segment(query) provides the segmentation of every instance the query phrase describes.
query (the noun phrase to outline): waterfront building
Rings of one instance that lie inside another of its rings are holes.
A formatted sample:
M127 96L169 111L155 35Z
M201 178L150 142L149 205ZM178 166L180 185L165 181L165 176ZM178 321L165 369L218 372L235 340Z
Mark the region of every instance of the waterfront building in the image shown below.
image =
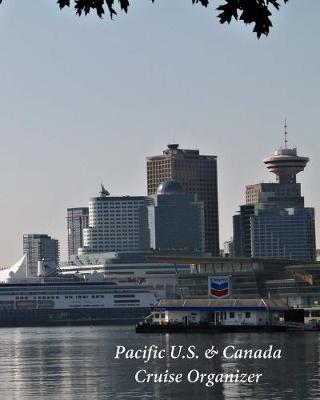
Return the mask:
M13 265L8 267L0 268L0 283L8 283L12 280L18 278L22 279L27 277L27 254L24 254L22 258Z
M199 150L194 150L180 149L178 144L169 144L167 149L163 151L163 154L151 157L147 157L147 183L148 195L155 195L160 184L167 180L174 180L179 182L187 193L196 194L198 201L203 202L204 209L205 247L205 251L214 255L218 256L220 252L219 243L218 195L217 172L217 157L212 155L200 155Z
M85 254L71 257L71 260L67 263L63 263L60 268L63 275L70 275L78 273L90 279L90 275L102 274L105 280L139 284L153 292L157 298L176 298L176 290L177 276L181 273L188 274L191 267L187 264L160 263L152 259L155 252L120 252L98 253Z
M89 202L89 226L83 229L83 247L78 250L78 254L106 252L123 252L127 251L131 252L136 251L147 250L150 246L147 206L151 200L145 196L131 196L113 197L103 188L100 193L100 196L91 198Z
M183 299L195 298L202 299L208 299L208 286L209 278L221 278L229 281L230 292L228 298L233 299L245 299L264 298L280 300L292 307L298 307L315 306L320 304L320 264L304 262L297 260L278 258L217 257L197 256L157 255L153 257L155 262L177 264L189 264L190 268L189 273L182 273L177 275L176 291L178 296Z
M27 271L28 275L33 276L37 276L38 272L38 261L45 261L53 263L51 264L59 265L59 243L57 239L52 238L46 234L23 234L23 253L27 255Z
M264 299L260 298L255 299L214 299L202 300L196 299L162 300L157 304L152 307L150 319L153 325L168 326L177 326L194 327L199 324L203 324L203 332L209 324L211 332L214 326L222 327L223 326L237 326L245 328L262 327L278 323L280 318L283 322L289 308L287 304L277 300ZM303 310L302 312L302 321L303 323Z
M80 207L76 208L67 208L67 219L68 241L68 260L73 255L78 255L78 249L83 247L83 229L88 227L89 219L89 207Z
M296 148L291 149L287 147L287 133L285 129L285 147L276 150L273 156L266 158L264 162L270 172L276 175L276 183L262 183L246 186L246 204L240 207L240 212L233 217L234 244L235 256L240 257L273 257L313 262L316 256L315 237L315 222L314 209L305 207L304 198L301 194L301 184L296 182L296 175L304 170L309 160L307 157L298 156Z
M150 196L152 203L148 207L148 216L150 235L150 248L162 251L171 250L193 252L191 251L204 252L205 247L204 224L204 214L203 203L198 201L196 195L186 193L179 182L171 180L167 180L159 185L156 195Z

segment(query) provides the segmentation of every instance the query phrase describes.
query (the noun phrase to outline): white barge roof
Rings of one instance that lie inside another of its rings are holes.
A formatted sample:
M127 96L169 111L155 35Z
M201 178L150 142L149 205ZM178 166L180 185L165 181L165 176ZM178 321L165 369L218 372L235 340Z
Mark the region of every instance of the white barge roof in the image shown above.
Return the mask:
M177 309L213 309L267 309L280 310L289 309L289 306L281 300L267 299L260 298L258 299L188 299L160 300L158 304L154 308Z

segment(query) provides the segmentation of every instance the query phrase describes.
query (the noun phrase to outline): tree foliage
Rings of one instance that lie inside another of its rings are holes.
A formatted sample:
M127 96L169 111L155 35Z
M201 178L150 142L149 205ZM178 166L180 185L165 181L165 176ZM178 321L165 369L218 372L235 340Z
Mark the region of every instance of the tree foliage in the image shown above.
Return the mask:
M217 9L219 12L218 17L221 23L230 23L232 19L239 20L246 24L254 24L253 30L257 35L259 39L261 35L268 35L271 27L273 26L270 18L272 14L271 10L279 10L282 2L287 4L288 0L215 0L218 1L224 1L224 4L219 5ZM115 0L56 0L60 8L73 6L77 15L86 15L92 11L96 13L101 19L105 13L105 9L109 12L111 19L117 14L115 4ZM118 0L120 10L121 10L127 13L130 3L134 0ZM193 4L197 3L205 7L209 5L210 0L192 0ZM153 2L156 0L150 0Z

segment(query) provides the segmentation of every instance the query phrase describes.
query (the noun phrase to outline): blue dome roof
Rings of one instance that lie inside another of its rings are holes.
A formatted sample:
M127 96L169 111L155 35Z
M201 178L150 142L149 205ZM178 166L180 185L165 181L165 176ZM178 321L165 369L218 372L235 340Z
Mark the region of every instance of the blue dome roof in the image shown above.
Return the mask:
M159 195L164 195L164 194L168 195L173 194L183 194L184 192L184 190L182 186L179 182L173 180L169 180L162 182L159 186L156 193Z

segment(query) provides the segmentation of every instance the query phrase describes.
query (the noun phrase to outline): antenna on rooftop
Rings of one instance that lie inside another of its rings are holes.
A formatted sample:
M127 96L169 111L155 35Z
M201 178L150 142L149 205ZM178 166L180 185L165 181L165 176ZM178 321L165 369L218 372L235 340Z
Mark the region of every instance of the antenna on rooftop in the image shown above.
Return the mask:
M284 131L284 137L285 149L287 149L288 139L287 125L287 121L285 118Z
M109 194L108 189L107 191L102 183L101 184L101 189L99 195L100 193L100 197L106 197L110 195L110 192Z

